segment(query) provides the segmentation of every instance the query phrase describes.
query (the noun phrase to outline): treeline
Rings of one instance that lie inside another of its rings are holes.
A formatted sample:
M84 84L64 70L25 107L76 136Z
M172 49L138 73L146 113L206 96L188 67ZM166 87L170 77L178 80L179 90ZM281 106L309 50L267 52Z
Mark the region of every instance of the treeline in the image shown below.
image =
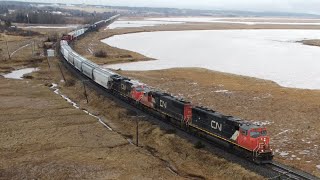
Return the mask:
M9 13L9 12L8 8L4 6L0 6L0 14L5 14Z
M15 13L14 14L13 12L7 20L11 20L12 22L21 23L41 24L63 24L66 22L65 17L65 16L57 14L53 14L50 12L43 11L29 12L23 12L19 11Z
M37 7L25 5L26 6L18 5L20 6L14 5L0 5L0 20L7 22L18 23L42 24L91 24L95 22L112 16L117 14L113 12L97 13L91 13L83 11L77 10L70 10L64 9L57 7Z

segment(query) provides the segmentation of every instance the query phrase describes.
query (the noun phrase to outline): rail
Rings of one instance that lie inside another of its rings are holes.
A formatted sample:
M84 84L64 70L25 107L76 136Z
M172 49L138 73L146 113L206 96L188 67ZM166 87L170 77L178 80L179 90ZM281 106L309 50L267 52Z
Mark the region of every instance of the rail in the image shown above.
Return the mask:
M279 175L268 179L285 179L302 180L320 180L320 178L317 177L303 171L289 167L280 163L274 161L269 164L266 165L266 166L279 174Z

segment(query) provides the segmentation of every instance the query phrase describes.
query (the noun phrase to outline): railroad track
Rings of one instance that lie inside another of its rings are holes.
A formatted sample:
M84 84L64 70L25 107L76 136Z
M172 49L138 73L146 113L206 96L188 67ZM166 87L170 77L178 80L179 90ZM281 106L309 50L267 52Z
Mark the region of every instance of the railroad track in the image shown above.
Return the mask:
M302 180L320 180L318 177L312 175L300 170L292 168L277 162L273 161L272 163L266 165L266 167L267 167L274 171L280 174L272 178L268 178L271 179L285 179Z

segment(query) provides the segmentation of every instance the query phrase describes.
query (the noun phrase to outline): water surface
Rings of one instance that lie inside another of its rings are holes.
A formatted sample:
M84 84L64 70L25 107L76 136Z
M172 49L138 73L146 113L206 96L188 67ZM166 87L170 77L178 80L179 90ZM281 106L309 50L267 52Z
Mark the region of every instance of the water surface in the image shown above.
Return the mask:
M121 35L106 39L102 41L112 46L137 52L158 60L152 61L120 64L106 66L109 68L128 70L137 70L141 71L150 70L156 70L180 67L199 67L224 72L254 77L274 81L283 86L310 89L320 89L320 47L308 46L296 42L298 40L320 38L320 30L207 30L204 31L154 32L149 32Z

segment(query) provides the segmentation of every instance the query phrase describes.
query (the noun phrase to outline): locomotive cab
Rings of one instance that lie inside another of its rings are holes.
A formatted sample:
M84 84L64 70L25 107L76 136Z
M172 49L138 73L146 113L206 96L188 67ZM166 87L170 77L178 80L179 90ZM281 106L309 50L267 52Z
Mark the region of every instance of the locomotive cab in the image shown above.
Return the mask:
M132 90L131 93L132 98L138 102L139 102L149 107L153 107L152 97L150 93L150 89L145 85L141 84L137 85L135 85Z
M254 160L256 160L260 162L262 161L263 162L272 160L273 154L269 144L270 140L269 136L268 136L266 128L264 127L259 126L250 124L244 124L239 127L240 132L239 135L237 139L238 144L244 147L248 150L252 151Z

